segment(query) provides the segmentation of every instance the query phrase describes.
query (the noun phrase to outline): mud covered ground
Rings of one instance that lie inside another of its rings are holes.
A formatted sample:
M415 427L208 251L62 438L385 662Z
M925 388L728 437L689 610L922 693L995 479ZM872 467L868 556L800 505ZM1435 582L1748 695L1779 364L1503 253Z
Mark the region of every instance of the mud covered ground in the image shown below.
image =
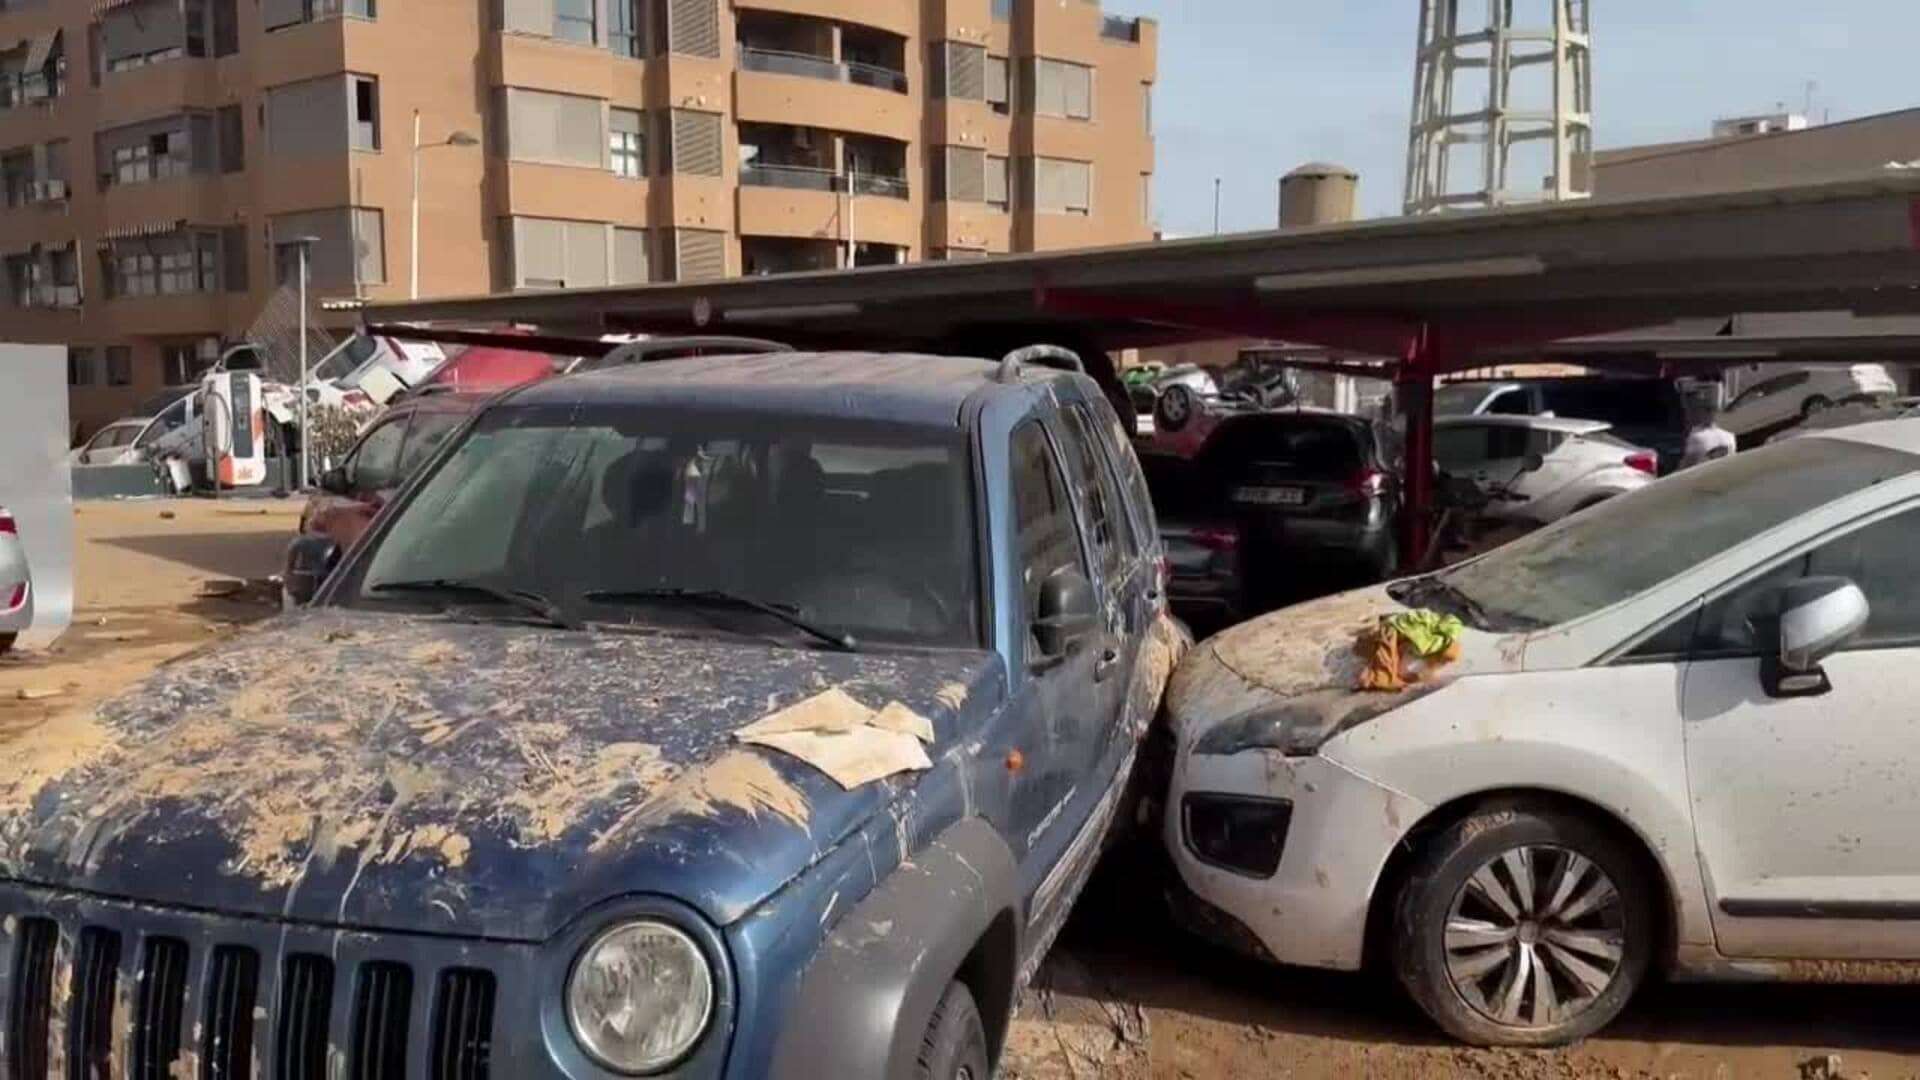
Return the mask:
M1463 1049L1443 1041L1388 983L1375 977L1272 968L1214 950L1185 937L1164 917L1158 895L1158 861L1149 849L1121 854L1097 875L1016 1020L1005 1075L1023 1080L1176 1080L1251 1077L1513 1078L1517 1080L1633 1080L1839 1077L1920 1078L1920 988L1654 986L1605 1037L1562 1052L1493 1052ZM78 615L73 630L50 652L0 659L0 729L29 726L54 709L89 707L173 657L234 632L274 611L261 597L215 598L201 595L209 580L258 578L277 571L298 513L298 502L140 501L83 504L77 512Z

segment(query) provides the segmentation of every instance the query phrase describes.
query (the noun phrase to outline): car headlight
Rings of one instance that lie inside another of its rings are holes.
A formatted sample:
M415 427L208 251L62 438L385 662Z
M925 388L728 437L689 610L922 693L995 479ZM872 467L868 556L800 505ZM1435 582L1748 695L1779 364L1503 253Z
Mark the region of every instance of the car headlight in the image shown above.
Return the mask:
M576 959L567 986L567 1016L582 1047L599 1063L620 1073L639 1074L661 1071L684 1057L702 1037L713 1014L714 982L710 965L698 945L685 933L660 921L642 920L616 924L593 938Z

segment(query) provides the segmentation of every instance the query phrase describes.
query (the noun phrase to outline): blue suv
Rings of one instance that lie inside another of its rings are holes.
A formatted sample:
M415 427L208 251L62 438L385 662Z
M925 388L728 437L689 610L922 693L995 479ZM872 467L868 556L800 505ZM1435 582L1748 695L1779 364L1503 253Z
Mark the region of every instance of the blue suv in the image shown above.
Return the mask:
M1018 992L1046 950L1125 806L1137 751L1187 636L1165 613L1160 546L1140 469L1100 388L1044 347L994 362L928 356L788 353L672 360L564 377L506 392L467 419L344 554L320 536L294 542L286 587L305 606L177 663L93 714L67 715L0 742L0 1013L9 1075L356 1077L989 1077Z

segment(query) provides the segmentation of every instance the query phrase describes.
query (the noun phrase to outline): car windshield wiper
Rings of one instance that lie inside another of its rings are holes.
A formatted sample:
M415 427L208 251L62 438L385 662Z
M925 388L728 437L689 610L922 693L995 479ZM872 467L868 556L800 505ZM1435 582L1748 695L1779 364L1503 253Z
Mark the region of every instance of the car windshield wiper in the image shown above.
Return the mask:
M788 607L720 589L653 588L622 590L592 590L581 595L584 600L599 603L660 603L698 605L725 605L753 610L780 620L843 651L856 651L857 643L851 634L826 628L803 617Z
M541 594L527 590L507 588L469 579L434 578L380 583L370 586L370 592L437 592L467 594L487 598L515 607L547 624L564 629L579 629L578 621L570 617L554 602Z

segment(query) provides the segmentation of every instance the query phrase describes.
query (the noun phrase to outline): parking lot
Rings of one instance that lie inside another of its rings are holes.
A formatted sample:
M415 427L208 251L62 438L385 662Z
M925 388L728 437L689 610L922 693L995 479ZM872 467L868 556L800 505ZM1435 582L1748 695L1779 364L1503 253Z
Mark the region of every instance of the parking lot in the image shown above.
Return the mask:
M1383 978L1263 966L1196 943L1174 928L1161 905L1162 871L1150 845L1122 852L1095 876L1055 950L1021 1005L1003 1074L1026 1078L1294 1076L1613 1078L1825 1077L1836 1054L1840 1076L1920 1076L1920 1035L1911 1021L1920 993L1911 987L1775 986L1652 986L1606 1034L1564 1051L1478 1051L1449 1043ZM199 645L238 635L275 610L264 591L208 596L277 571L298 504L273 501L145 501L82 503L77 510L79 614L56 651L0 661L0 729L27 727L55 710L84 709Z

